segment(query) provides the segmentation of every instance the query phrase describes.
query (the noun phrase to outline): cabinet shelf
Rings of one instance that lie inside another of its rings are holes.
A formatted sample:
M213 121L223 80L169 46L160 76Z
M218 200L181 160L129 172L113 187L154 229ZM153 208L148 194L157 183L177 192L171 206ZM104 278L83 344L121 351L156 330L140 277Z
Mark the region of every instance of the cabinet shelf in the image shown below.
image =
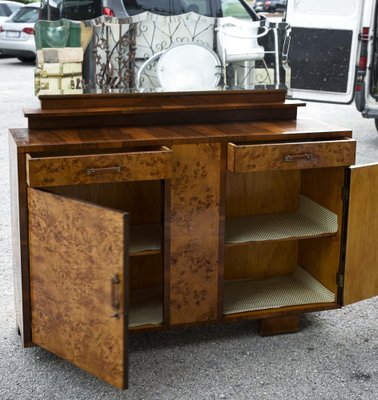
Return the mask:
M329 303L335 301L335 294L330 291L302 268L298 266L295 272L291 275L279 276L265 280L233 280L225 281L224 286L224 314L231 314L251 311L271 309L289 306L322 303Z
M142 225L130 225L130 244L129 253L134 256L139 255L153 254L160 253L162 247L161 243L162 237L162 226L159 224L146 224Z
M331 236L338 232L338 220L337 215L324 207L304 196L300 196L300 203L299 207L295 212L289 213L247 216L229 218L226 220L225 241L225 245L234 245L252 242L310 238L324 236Z
M132 328L148 325L158 325L163 323L163 291L161 287L155 287L151 288L141 289L130 291L130 298L129 321L129 327Z

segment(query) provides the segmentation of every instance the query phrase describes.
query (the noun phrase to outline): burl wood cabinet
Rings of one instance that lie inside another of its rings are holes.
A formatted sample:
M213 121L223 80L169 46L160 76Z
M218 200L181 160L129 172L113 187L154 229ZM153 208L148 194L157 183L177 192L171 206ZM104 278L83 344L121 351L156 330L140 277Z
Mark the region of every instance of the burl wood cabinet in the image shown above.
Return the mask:
M244 319L258 319L260 335L298 331L300 313L337 308L378 294L378 264L376 242L378 214L378 165L355 166L355 142L350 131L335 128L321 122L296 119L297 107L304 104L285 101L284 90L246 92L209 92L193 94L86 95L41 98L41 110L26 110L29 129L11 129L10 148L12 184L15 294L18 326L25 346L41 346L119 388L127 387L128 333L206 323L221 323Z

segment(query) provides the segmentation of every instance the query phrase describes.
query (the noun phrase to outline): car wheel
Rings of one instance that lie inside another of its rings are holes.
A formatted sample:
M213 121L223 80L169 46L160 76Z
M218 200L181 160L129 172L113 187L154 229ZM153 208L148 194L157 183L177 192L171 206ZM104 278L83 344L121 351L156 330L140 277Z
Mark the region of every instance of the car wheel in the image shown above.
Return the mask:
M35 62L36 57L18 57L16 58L22 62L25 62L30 63Z
M378 118L375 119L375 125L378 132Z

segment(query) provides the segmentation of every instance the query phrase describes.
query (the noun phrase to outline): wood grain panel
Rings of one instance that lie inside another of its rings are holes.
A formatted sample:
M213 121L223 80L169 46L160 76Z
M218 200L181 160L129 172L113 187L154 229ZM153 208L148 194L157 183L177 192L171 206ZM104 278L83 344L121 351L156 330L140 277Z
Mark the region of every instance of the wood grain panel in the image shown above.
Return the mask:
M137 224L147 224L160 223L162 219L162 181L142 181L98 184L80 185L73 185L52 187L49 191L78 199L80 199L111 208L128 212L130 225Z
M279 143L269 144L260 144L246 145L229 143L228 148L228 170L235 172L252 172L270 170L279 170L302 169L326 167L347 166L353 164L355 160L355 152L356 144L355 140L346 139L342 140L315 142Z
M295 315L287 316L271 318L267 318L259 320L258 332L260 336L270 336L280 334L285 334L298 332L300 329L300 321L299 314Z
M229 107L215 107L211 106L204 110L197 107L187 107L183 109L173 110L159 108L150 110L140 109L129 110L127 109L104 109L96 108L86 112L78 112L72 109L63 110L63 112L49 112L49 110L34 113L28 110L25 115L28 119L28 127L31 129L53 129L58 126L61 128L91 128L125 126L146 126L162 124L188 124L199 123L203 124L219 122L235 121L282 120L292 120L297 118L297 107L304 105L303 103L265 104L256 105L246 104L234 104Z
M125 241L127 225L126 215L122 212L102 208L97 206L29 188L28 192L29 206L30 270L32 314L32 336L33 342L119 388L124 388L127 384L126 344L127 320L125 284L128 279L127 274ZM115 274L121 281L119 288L120 314L119 320L111 316L115 311L112 305L112 288L111 279Z
M32 346L31 337L30 289L29 276L28 247L27 216L27 201L26 186L25 163L25 158L23 154L19 154L14 140L10 136L9 141L10 180L11 212L12 234L13 270L14 294L15 304L16 322L18 330L21 335L23 344L26 348Z
M170 178L172 174L172 152L167 148L162 148L158 150L122 153L50 157L44 157L38 158L27 155L27 165L28 185L34 187L48 187L66 185L99 183L150 180L157 180Z
M378 196L378 164L371 165L351 167L348 220L346 250L345 273L343 304L349 304L378 295Z
M300 183L301 176L300 171L294 170L289 171L272 171L253 173L227 173L226 196L226 217L231 217L253 215L269 214L295 211L299 205Z
M154 287L163 287L163 254L154 254L152 255L146 255L135 257L130 257L129 264L130 262L130 290L147 288Z
M262 90L216 91L173 93L144 93L88 95L65 97L61 99L57 96L48 96L41 98L42 104L42 109L27 109L23 111L28 119L29 128L36 129L44 129L57 127L66 128L110 126L122 126L181 123L205 123L219 121L225 121L275 119L285 120L295 119L297 114L297 107L304 106L303 102L285 100L285 90L278 89L274 90Z
M226 247L225 252L225 264L224 275L226 280L235 279L250 279L257 280L268 279L276 276L287 275L293 273L297 267L298 257L298 241L281 241L283 242L261 243L239 246Z
M63 154L67 151L71 152L78 151L90 153L95 150L112 149L120 149L144 146L156 146L161 145L170 146L174 144L193 144L206 143L215 141L227 143L234 140L241 142L254 142L261 141L268 142L288 140L304 140L310 137L317 140L337 138L352 137L352 131L317 120L298 119L300 120L260 121L239 122L232 120L220 123L211 123L195 124L192 120L185 124L178 124L162 125L162 120L158 124L147 126L100 127L81 129L77 127L69 129L59 129L56 123L50 130L46 127L41 130L12 129L11 133L18 147L20 152L51 152Z
M170 314L170 276L171 258L170 254L171 248L170 244L171 242L171 228L170 221L171 199L171 180L166 180L162 182L163 211L163 232L164 230L163 239L163 293L163 318L165 326L169 326Z
M42 109L82 108L105 107L123 107L142 106L146 108L156 106L183 106L196 105L244 103L281 103L285 101L286 90L282 89L257 89L253 90L202 91L192 92L180 92L168 93L164 92L138 93L118 93L95 95L97 94L67 95L47 95L39 96L41 103Z
M174 146L174 171L171 183L171 255L170 278L170 321L171 325L215 320L217 316L218 289L219 245L219 228L220 170L221 149L219 144L202 144L200 145L190 145Z
M341 237L341 233L343 213L343 206L342 191L344 183L345 168L341 167L337 168L332 168L308 170L302 172L302 193L314 201L335 213L338 217L338 231L332 238L321 238L301 241L299 249L299 264L333 293L337 293L337 285L336 276L340 267Z

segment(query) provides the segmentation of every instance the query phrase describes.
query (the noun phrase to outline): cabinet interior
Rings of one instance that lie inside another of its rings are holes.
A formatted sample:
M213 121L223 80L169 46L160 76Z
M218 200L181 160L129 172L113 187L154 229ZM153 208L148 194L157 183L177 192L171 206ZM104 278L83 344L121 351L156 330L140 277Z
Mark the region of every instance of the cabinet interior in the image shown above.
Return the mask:
M265 310L275 310L293 306L307 306L332 305L336 303L338 289L336 277L339 270L339 258L341 243L341 225L343 208L342 191L344 180L344 168L327 168L247 173L226 173L226 206L224 272L224 293L223 314L228 315ZM129 216L129 289L130 295L129 328L163 325L164 278L164 180L148 181L66 186L50 188L49 191L127 212Z
M320 168L318 169L256 172L252 173L227 173L226 182L225 266L224 273L224 304L223 313L228 315L244 312L279 309L285 307L306 305L307 307L336 302L338 288L336 278L339 268L339 258L341 242L341 225L343 205L342 190L344 179L344 168Z
M129 327L134 328L149 325L163 324L163 245L164 241L163 236L164 215L163 210L163 181L153 181L146 181L65 186L50 188L50 192L76 198L103 206L127 212L129 217L129 291L130 295L129 302L130 306L129 313Z

